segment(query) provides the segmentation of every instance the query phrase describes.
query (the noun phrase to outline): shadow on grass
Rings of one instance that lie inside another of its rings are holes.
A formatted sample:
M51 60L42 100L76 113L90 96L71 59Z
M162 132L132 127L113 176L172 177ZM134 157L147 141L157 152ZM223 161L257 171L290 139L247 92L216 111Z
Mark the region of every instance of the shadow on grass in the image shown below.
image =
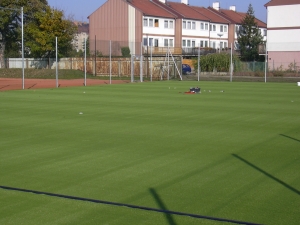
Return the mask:
M235 154L232 154L234 157L245 163L253 168L257 170L265 175L270 178L287 188L297 194L300 195L300 191L284 182L281 180L277 178L265 171L251 163L250 162Z
M167 214L168 210L164 203L154 188L150 188L149 190L152 196L153 196L159 207L161 209L164 211L166 211L166 213L164 214L168 223L171 225L176 225L176 223L174 219L173 218L172 214L168 213Z
M133 205L124 203L116 202L112 202L103 200L93 199L75 196L65 195L53 193L45 192L34 190L24 189L12 187L4 186L0 186L0 189L4 189L5 190L22 192L27 193L31 193L39 195L44 195L54 197L67 199L81 201L89 202L93 203L109 205L121 207L127 207L129 208L150 211L159 213L163 213L167 216L168 222L172 225L176 225L174 219L173 221L172 215L176 215L196 218L201 219L205 219L209 220L229 223L249 225L258 225L260 224L246 222L227 219L212 217L200 215L181 212L171 211L163 209L159 209L142 206ZM150 189L151 192L156 200L159 204L161 208L166 208L164 204L154 189ZM169 214L171 215L166 215Z
M283 134L279 134L282 136L290 139L295 141L300 142L300 140L297 139Z

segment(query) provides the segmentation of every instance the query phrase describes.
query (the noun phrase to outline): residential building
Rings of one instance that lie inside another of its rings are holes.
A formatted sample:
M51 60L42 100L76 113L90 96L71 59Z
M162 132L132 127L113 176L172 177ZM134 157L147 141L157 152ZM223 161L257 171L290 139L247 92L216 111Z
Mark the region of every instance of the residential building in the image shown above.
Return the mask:
M85 43L89 36L89 24L85 22L81 22L75 21L74 23L77 27L78 28L76 33L75 34L74 38L72 43L77 52L81 51L80 50L84 51Z
M228 37L230 36L228 26L229 28L230 22L230 21L224 17L220 16L219 14L208 9L204 7L192 6L190 6L191 8L200 13L208 18L209 18L209 36L208 34L209 42L209 47L219 50L225 48L225 49L230 47L230 43ZM203 47L202 43L201 42L201 47Z
M300 0L272 0L265 4L265 6L267 9L267 41L268 61L270 69L280 70L285 69L295 70L295 67L300 66L300 21L299 17L300 7Z
M154 54L165 54L168 48L175 54L195 54L198 47L205 48L212 48L219 51L223 49L230 48L230 44L236 42L237 38L236 33L236 27L240 25L242 20L246 14L237 12L233 6L229 10L221 9L219 2L214 2L212 7L207 8L189 5L189 0L181 0L181 2L174 2L166 0L108 0L104 4L89 16L90 30L90 35L91 39L106 41L118 41L120 46L129 46L132 54L142 54L149 53L149 46L153 46ZM99 50L101 43L90 41L90 49ZM266 24L261 21L257 20L259 28L266 29ZM105 47L103 51L107 52L108 47Z
M216 13L229 21L228 34L228 43L233 43L234 45L234 49L237 50L239 49L238 42L237 43L238 36L238 32L242 23L242 22L246 15L246 12L239 12L237 11L235 6L230 6L229 9L222 9L219 2L214 2L212 7L208 7L208 9L212 12ZM255 17L255 21L257 25L260 30L262 37L263 35L264 41L266 38L266 32L267 24L256 18Z
M148 37L148 38L156 48L164 46L164 41L167 40L174 43L175 39L175 21L177 17L176 15L164 9L157 5L152 1L148 0L109 0L100 7L88 17L90 25L90 37L97 40L108 41L118 41L122 47L126 46L130 47L131 54L141 54L141 45L144 37ZM107 47L103 46L99 43L91 41L90 44L90 49L100 50L103 54L107 53ZM165 21L168 21L168 27L166 28Z

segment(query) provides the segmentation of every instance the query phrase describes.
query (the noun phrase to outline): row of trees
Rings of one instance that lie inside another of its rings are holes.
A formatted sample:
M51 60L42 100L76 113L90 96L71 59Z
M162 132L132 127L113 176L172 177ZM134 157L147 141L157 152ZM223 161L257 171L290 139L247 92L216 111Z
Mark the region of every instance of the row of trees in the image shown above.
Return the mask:
M21 50L21 7L23 7L24 40L25 45L24 52L25 57L32 57L36 58L47 57L55 57L55 51L56 37L58 37L59 57L74 55L74 51L72 44L72 40L77 28L71 20L66 18L62 10L51 8L48 4L47 0L0 0L0 62L3 66L4 57L21 57Z

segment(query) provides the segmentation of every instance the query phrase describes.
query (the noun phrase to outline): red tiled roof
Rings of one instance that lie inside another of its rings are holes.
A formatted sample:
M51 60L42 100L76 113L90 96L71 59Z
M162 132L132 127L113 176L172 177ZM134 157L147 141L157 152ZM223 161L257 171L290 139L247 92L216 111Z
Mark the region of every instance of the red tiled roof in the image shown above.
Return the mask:
M159 0L149 0L161 7L174 14L179 18L182 18L182 15L180 13L175 10L171 8L166 4L163 3Z
M174 14L159 6L151 1L147 0L132 0L127 2L140 11L145 15L148 16L152 16L170 18L174 18L178 17Z
M216 12L223 16L227 19L231 21L233 23L237 24L241 24L242 20L244 19L247 14L248 13L239 12L231 10L224 9L216 10L210 7L209 6L209 10ZM265 23L261 21L256 18L255 17L255 21L259 27L267 27L266 23Z
M183 3L171 2L167 2L167 4L165 4L182 15L183 18L192 19L198 20L209 21L209 18L204 15L200 13L195 10L193 10L190 6Z
M193 9L210 19L211 22L218 23L228 23L231 22L227 19L219 15L219 14L209 10L207 8L195 6L189 6Z
M289 5L300 4L300 0L272 0L270 1L264 5L265 7L272 6L285 5Z

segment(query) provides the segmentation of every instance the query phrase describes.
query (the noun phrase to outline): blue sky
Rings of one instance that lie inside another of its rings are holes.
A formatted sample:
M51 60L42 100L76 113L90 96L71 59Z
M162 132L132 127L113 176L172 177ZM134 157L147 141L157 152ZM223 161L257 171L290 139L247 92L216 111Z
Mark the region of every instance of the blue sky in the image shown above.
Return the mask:
M87 17L108 0L52 0L48 0L48 4L52 7L62 10L65 12L66 17L70 17L76 20L89 22L88 21ZM191 5L207 7L212 5L213 2L220 2L221 8L228 9L230 5L235 5L237 11L246 12L250 3L251 3L253 7L255 12L255 16L262 21L266 22L266 9L263 5L270 1L268 0L189 0L189 4ZM180 0L169 0L175 2L180 2Z

